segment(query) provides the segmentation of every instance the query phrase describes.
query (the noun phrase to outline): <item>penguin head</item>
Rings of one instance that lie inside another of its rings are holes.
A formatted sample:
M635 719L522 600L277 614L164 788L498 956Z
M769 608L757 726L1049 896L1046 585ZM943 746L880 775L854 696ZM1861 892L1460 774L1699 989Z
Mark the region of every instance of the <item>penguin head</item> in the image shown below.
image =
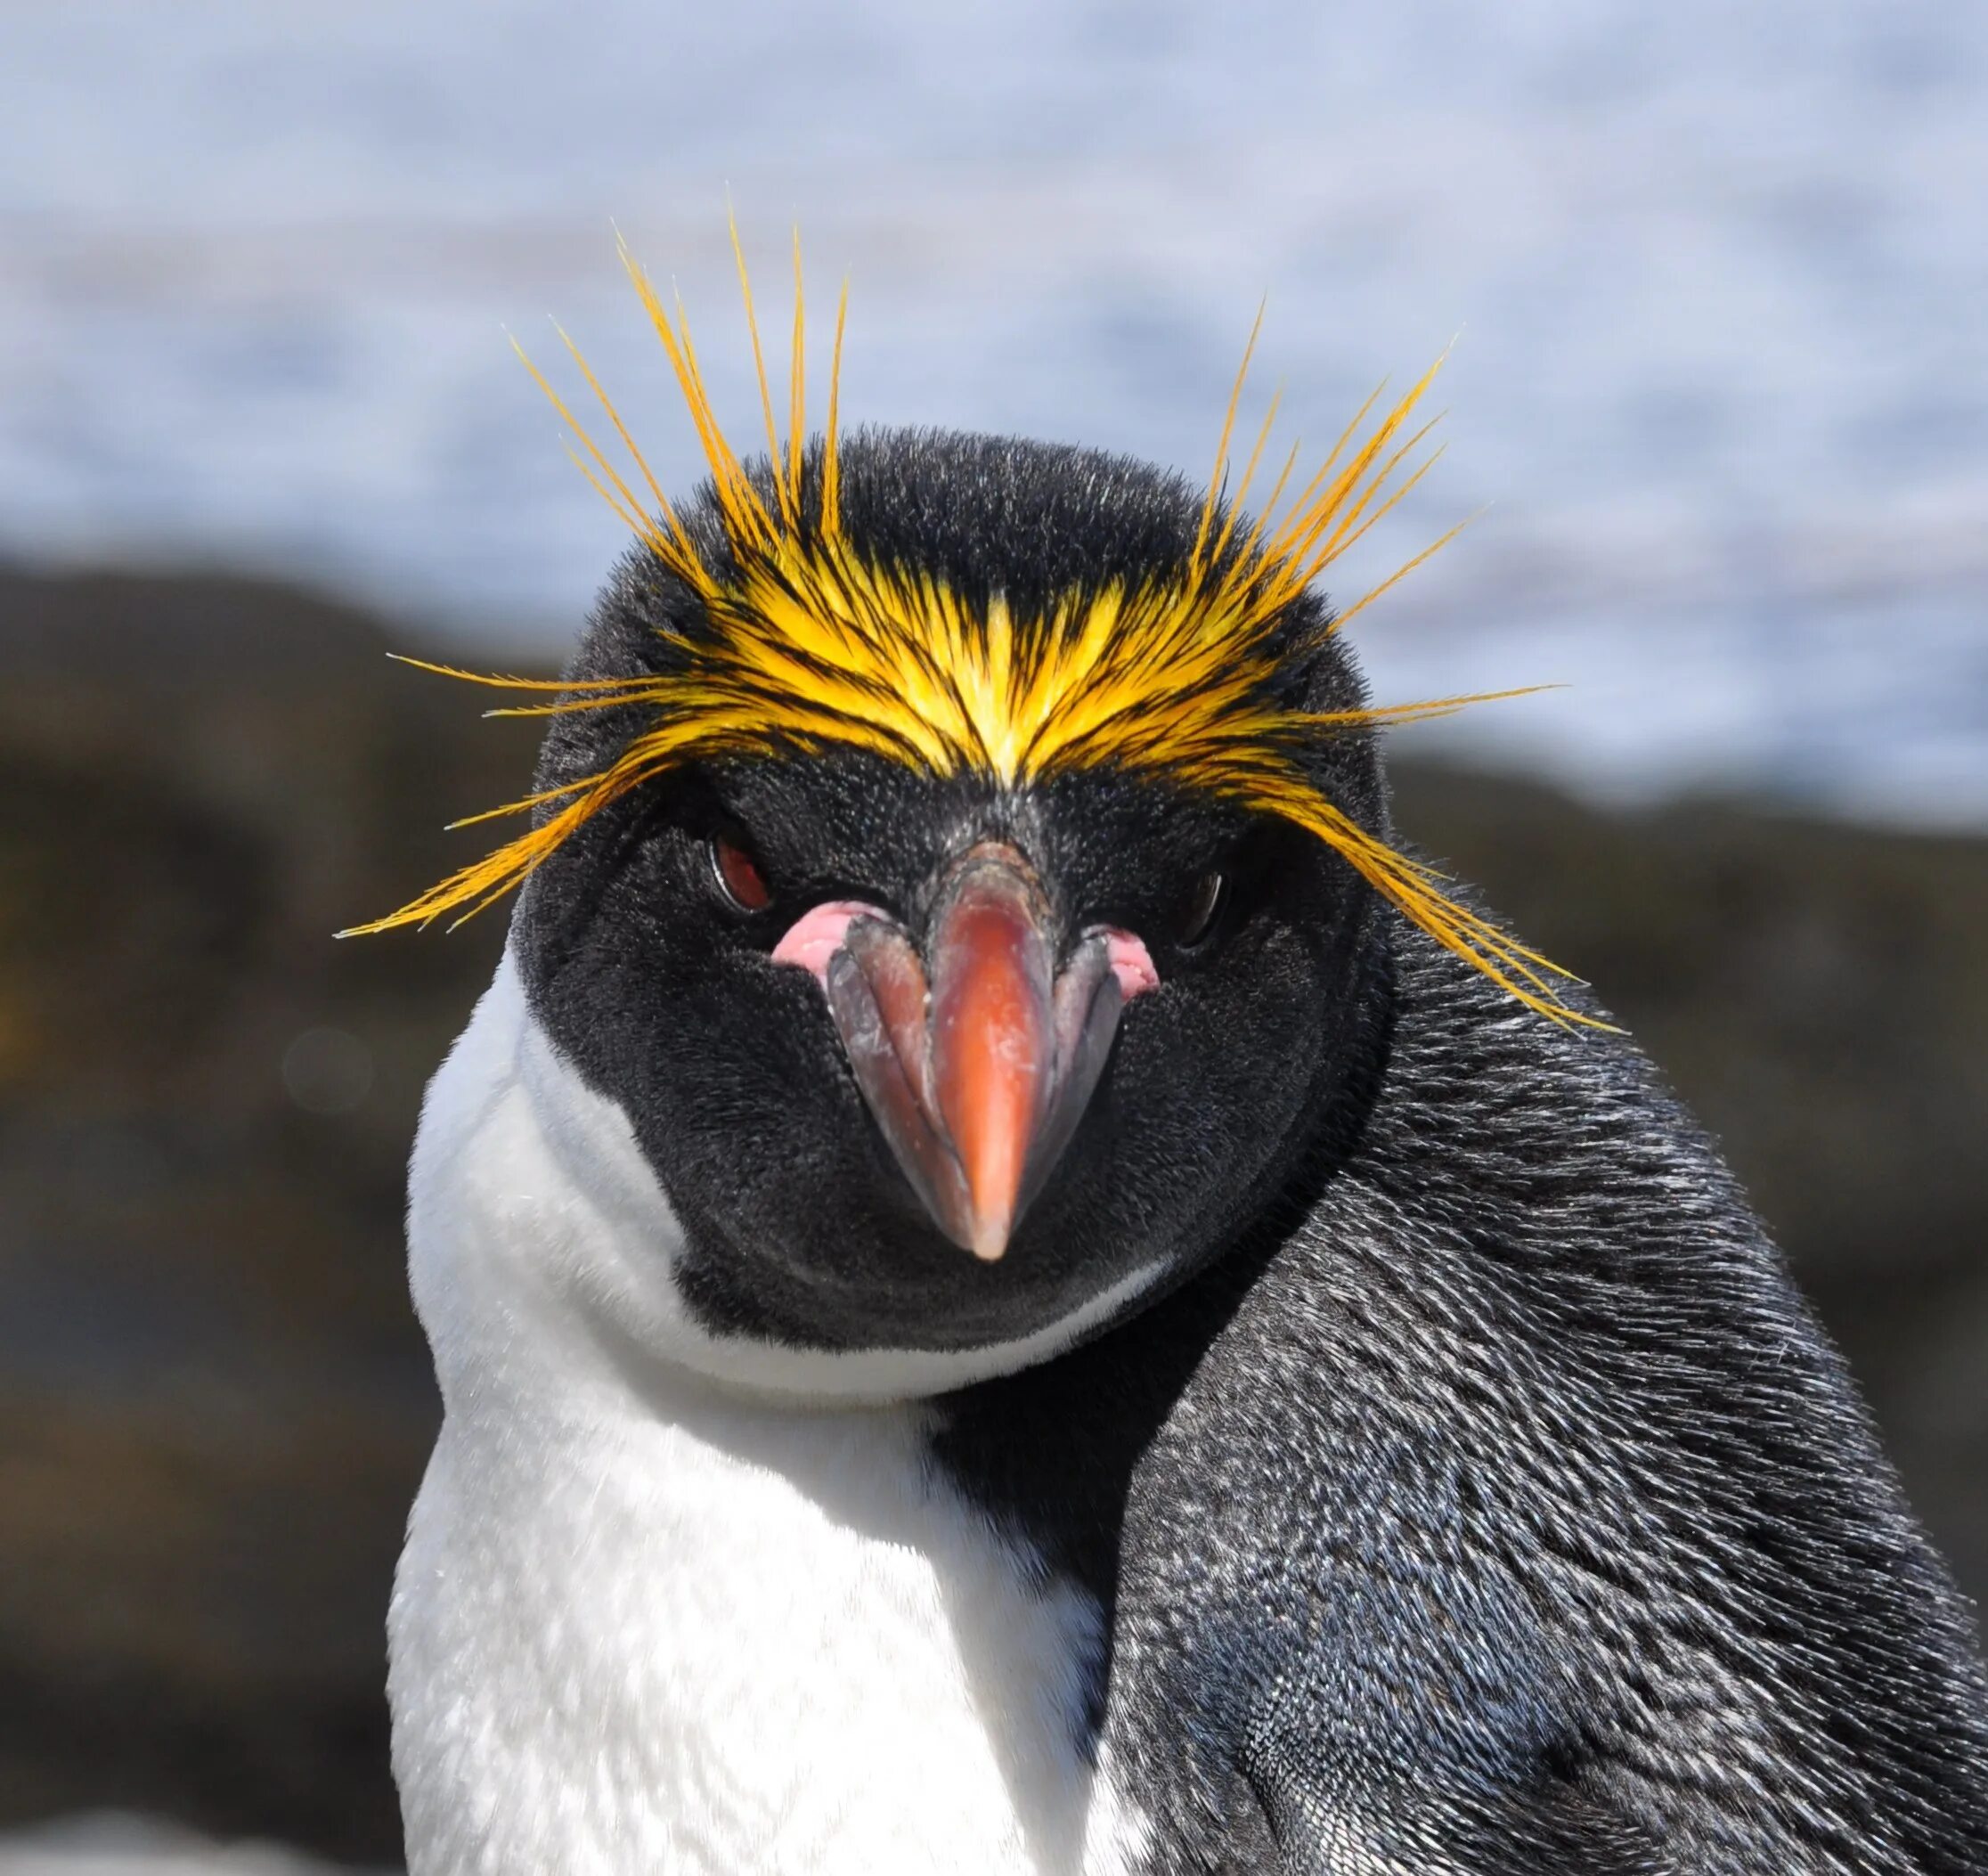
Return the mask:
M768 453L742 461L719 430L685 324L630 265L710 461L711 479L688 506L671 502L601 396L646 496L573 420L583 466L636 535L569 673L532 706L550 722L528 830L368 930L476 909L522 883L510 955L551 1056L611 1111L666 1203L669 1296L711 1338L794 1350L1050 1351L1218 1254L1334 1113L1333 1089L1361 1066L1390 931L1404 917L1548 1017L1584 1021L1553 990L1551 966L1443 892L1432 871L1390 844L1374 729L1462 702L1371 708L1332 616L1315 580L1391 506L1425 376L1357 442L1358 420L1279 515L1291 464L1254 522L1242 509L1268 421L1230 499L1226 466L1241 376L1206 487L1110 454L1007 439L915 431L838 434L833 379L825 433L805 442L798 306L785 442L762 370Z
M596 812L532 876L513 940L532 1008L558 1050L621 1108L685 1230L676 1280L712 1326L821 1347L957 1349L1017 1342L1073 1317L1104 1294L1169 1284L1215 1252L1306 1139L1347 1060L1378 955L1375 896L1338 852L1298 828L1153 771L1107 762L1014 779L965 764L949 772L834 742L686 762ZM851 554L983 610L996 593L1018 615L1039 616L1061 593L1177 582L1197 531L1201 497L1175 478L1123 460L1014 441L895 432L849 439L842 449L841 532ZM695 598L638 552L605 594L575 676L664 668L676 643L705 629ZM555 717L539 781L542 793L610 771L647 722L643 709L613 706ZM1350 660L1306 601L1280 627L1313 648L1284 666L1292 705L1323 714L1357 713L1365 700ZM1376 834L1386 825L1372 736L1320 738L1314 779Z

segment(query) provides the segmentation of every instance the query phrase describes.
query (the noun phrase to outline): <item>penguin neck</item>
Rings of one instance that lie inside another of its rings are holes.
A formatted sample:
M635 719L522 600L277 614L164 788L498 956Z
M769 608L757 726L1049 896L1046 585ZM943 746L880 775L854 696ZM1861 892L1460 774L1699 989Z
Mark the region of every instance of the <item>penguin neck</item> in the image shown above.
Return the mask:
M1080 1586L1107 1611L1116 1602L1120 1532L1134 1474L1152 1441L1259 1278L1284 1252L1300 1223L1315 1213L1328 1186L1359 1153L1391 1060L1397 1011L1394 965L1385 940L1374 934L1356 986L1343 1003L1334 1048L1322 1064L1308 1103L1314 1123L1236 1203L1220 1227L1217 1250L1162 1293L1157 1286L1124 1321L1055 1360L966 1387L938 1404L926 1433L936 1464L953 1487L1031 1546L1050 1570Z

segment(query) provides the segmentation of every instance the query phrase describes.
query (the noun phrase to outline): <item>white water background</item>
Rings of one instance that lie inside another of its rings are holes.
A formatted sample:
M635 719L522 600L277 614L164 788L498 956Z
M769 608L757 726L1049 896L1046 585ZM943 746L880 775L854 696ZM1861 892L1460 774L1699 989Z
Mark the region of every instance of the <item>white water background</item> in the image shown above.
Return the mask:
M1361 620L1357 640L1383 698L1556 681L1568 689L1407 732L1414 746L1534 770L1604 798L1731 788L1868 819L1988 826L1988 5L1884 0L1392 1L1385 5L849 0L839 5L216 0L61 5L0 4L0 553L44 563L216 561L297 574L419 616L464 657L551 657L573 632L623 531L567 463L557 426L509 353L506 327L552 355L550 313L582 338L670 485L697 475L691 434L614 257L612 224L688 301L726 421L748 435L757 417L723 233L729 189L778 324L787 226L803 224L823 314L844 270L853 290L843 404L849 420L1006 429L1123 448L1203 475L1229 380L1260 297L1269 295L1256 395L1284 386L1285 434L1324 444L1382 374L1405 383L1456 336L1440 385L1446 460L1333 582L1352 594L1463 513L1486 510L1459 542Z

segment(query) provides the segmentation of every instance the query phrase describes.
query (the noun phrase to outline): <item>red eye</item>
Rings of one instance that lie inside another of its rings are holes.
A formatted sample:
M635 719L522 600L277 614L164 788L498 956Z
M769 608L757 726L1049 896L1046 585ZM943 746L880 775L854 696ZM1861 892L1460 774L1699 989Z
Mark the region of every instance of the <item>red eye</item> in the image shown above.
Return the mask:
M745 911L761 911L772 903L772 893L757 861L746 848L722 836L715 836L709 844L713 879L722 895L734 908Z

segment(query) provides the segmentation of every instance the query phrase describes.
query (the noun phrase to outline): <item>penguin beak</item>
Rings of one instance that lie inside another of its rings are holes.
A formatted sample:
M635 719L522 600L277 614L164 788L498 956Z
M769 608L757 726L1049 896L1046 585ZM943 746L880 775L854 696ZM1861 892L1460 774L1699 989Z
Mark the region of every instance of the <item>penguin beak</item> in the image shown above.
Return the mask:
M949 1238L983 1260L997 1260L1076 1130L1107 1058L1125 1000L1158 983L1144 945L1131 934L1103 927L1087 932L1058 971L1047 897L1038 875L1014 846L984 842L957 860L943 881L923 956L902 928L876 909L844 901L815 909L788 933L772 955L817 974L859 1087L884 1140L930 1214Z

